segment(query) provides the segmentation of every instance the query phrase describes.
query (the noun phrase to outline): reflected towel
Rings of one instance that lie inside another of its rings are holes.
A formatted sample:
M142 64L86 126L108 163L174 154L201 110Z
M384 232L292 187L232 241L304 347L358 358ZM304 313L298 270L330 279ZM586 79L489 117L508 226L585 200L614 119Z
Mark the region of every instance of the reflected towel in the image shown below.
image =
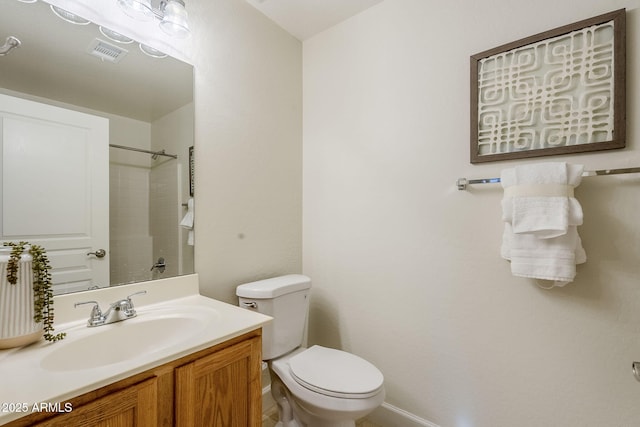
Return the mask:
M187 238L187 244L194 247L194 202L193 198L190 198L187 203L187 212L181 221L179 225L184 228L189 230Z
M193 202L193 198L188 199L187 208L187 212L179 224L181 226L188 229L192 229L194 224L194 215Z

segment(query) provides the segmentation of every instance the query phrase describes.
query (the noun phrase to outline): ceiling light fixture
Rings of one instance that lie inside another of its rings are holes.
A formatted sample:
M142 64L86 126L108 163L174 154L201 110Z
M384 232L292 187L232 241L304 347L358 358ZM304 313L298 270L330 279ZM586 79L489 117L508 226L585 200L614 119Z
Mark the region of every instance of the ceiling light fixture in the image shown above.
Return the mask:
M154 58L160 58L158 59L166 58L168 55L163 52L144 44L140 43L139 46L141 51L147 55Z
M104 36L113 41L124 44L129 44L133 42L133 39L132 39L112 30L108 28L101 26L99 26L99 30Z
M55 15L67 22L78 25L87 25L91 23L91 21L74 14L56 6L50 5L51 9Z
M162 0L158 9L153 8L151 4L151 0L117 0L117 2L125 14L137 20L144 21L152 21L154 18L159 20L161 30L172 37L181 38L185 38L190 35L190 31L188 23L188 15L186 11L184 0Z

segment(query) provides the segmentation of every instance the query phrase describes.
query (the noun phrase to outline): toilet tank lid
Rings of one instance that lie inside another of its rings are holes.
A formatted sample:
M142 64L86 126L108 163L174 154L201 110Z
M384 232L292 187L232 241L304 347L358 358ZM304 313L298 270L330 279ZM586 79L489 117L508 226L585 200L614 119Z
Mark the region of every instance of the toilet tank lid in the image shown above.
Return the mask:
M281 276L239 285L236 289L236 296L247 298L264 299L272 298L298 291L311 288L311 279L305 275L297 274L291 274L289 275Z

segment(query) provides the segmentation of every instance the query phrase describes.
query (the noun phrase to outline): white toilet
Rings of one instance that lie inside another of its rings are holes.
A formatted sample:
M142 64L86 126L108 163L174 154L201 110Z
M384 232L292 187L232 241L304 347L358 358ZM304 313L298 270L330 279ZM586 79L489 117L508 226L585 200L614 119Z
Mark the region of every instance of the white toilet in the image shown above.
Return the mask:
M368 414L380 405L384 399L383 375L374 365L359 357L343 351L320 346L302 347L306 328L311 280L303 275L292 274L240 285L236 290L240 306L271 316L275 319L263 329L263 360L269 362L271 377L271 392L279 410L279 421L276 427L354 427L356 420Z

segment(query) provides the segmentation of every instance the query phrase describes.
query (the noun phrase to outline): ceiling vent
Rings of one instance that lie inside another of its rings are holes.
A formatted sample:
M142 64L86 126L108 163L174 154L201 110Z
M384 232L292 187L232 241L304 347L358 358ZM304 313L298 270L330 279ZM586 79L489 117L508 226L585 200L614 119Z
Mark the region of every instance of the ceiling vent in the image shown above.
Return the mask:
M127 55L128 51L119 47L106 42L96 38L92 41L87 50L88 53L101 59L101 60L108 61L114 63L118 63L123 57Z

